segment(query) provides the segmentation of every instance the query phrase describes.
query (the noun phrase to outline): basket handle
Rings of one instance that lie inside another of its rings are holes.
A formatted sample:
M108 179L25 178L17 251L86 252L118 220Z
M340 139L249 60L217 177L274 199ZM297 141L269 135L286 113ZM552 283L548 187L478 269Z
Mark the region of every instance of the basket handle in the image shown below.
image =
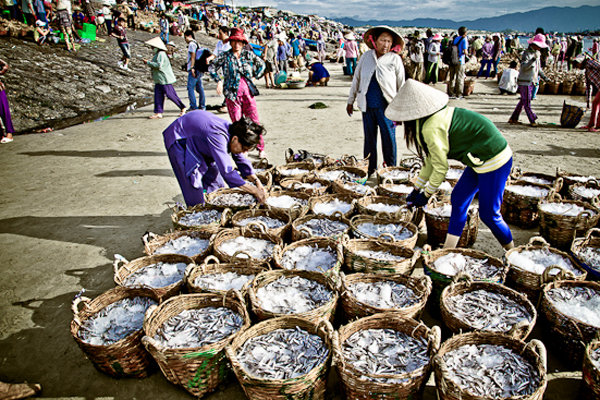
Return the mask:
M562 196L554 190L554 187L549 193L545 199L546 201L553 202L558 202L562 201Z
M390 234L391 233L383 232L385 233L381 233L378 237L378 239L382 239L383 241L387 242L386 238L387 238L391 239L389 241L393 243L397 241L396 240L395 237Z
M432 248L429 244L425 244L422 249L421 254L427 263L428 262L431 260L431 254Z
M380 211L376 213L375 218L392 220L392 217L389 212L384 211Z
M525 320L520 320L517 324L513 325L509 331L508 330L507 335L515 337L519 331L521 331L525 332L530 324Z
M216 257L214 255L210 255L205 258L203 263L203 267L206 267L209 263L211 261L218 265L220 264L220 260Z
M341 351L341 346L340 342L339 333L338 331L334 331L332 339L333 356L333 363L336 364L343 369L345 369L345 361L343 355Z
M586 188L588 186L596 187L594 188L599 188L600 186L600 185L597 179L589 179L585 184Z
M512 178L516 180L520 178L523 174L523 172L521 168L517 166L514 166L511 171L510 176Z
M436 354L439 350L441 343L441 330L439 326L436 325L431 328L429 333L428 336L428 353L432 354Z
M600 208L600 195L593 197L591 200L592 205L597 208Z
M562 267L558 265L554 264L547 267L544 271L541 278L541 285L554 281L554 280L573 279L575 278L574 274L570 271L566 270ZM561 271L553 278L551 277L550 272L555 269L559 269Z
M560 192L563 186L563 182L564 182L562 177L558 177L560 178L557 178L552 186L552 187L556 192Z
M240 261L238 261L238 256L239 254L243 254L247 256L249 258L245 259L242 260L244 260L243 263L248 263L252 258L246 251L240 250L238 251L237 251L232 255L230 259L230 263L234 264L238 264L242 262Z
M268 168L269 162L269 160L265 157L261 157L257 163L257 165L256 163L257 168L263 167Z
M222 213L221 218L221 226L227 226L231 220L234 214L232 209L230 208L225 208Z
M301 188L302 184L302 182L295 180L293 180L290 185L290 188L295 190L299 190Z
M532 350L539 355L539 356L546 372L547 369L547 353L546 349L544 345L540 340L536 339L532 339L526 346L526 349L530 349Z
M335 332L332 325L327 319L324 319L318 322L317 328L318 330L322 330L330 339L333 339L334 333Z
M537 244L542 246L549 247L549 244L543 237L539 236L538 236L531 237L526 246L526 248Z
M428 297L432 290L432 282L431 278L427 275L424 275L419 278L417 278L420 283L424 286L425 290L424 292L427 294L427 298Z
M345 245L347 245L350 240L349 234L345 233L341 236L340 241L341 243Z
M155 305L151 305L146 311L145 314L144 321L148 321L151 317L155 310L157 309L158 305L154 304Z
M144 245L147 245L150 241L155 239L159 236L152 232L146 232L141 238Z
M590 210L584 209L584 211L580 212L577 217L576 224L581 223L579 222L584 222L587 228L590 221L590 218L593 216ZM575 235L576 235L576 230L574 231Z
M79 306L82 302L84 308L89 308L89 304L91 301L91 299L87 297L83 296L79 296L74 299L71 308L75 322L79 325L81 324L81 321L79 317Z
M588 230L585 237L585 241L582 244L582 246L584 246L588 245L593 235L599 236L600 238L600 229L598 228L593 228Z
M433 364L435 368L439 370L442 377L442 379L437 383L440 391L445 394L448 390L448 383L450 383L450 377L448 368L443 359L438 353L433 358Z
M344 218L344 214L340 211L338 210L339 211L335 211L331 216L331 217L336 218Z
M229 289L223 297L223 307L225 307L225 301L227 297L231 297L232 296L236 299L243 305L245 306L245 301L240 291L236 289Z
M393 183L392 179L388 178L384 178L382 182L383 185L389 184L390 185L394 184Z
M250 221L246 226L242 228L242 234L243 234L249 230L254 228L254 229L259 231L264 234L265 233L267 233L267 229L268 229L265 223L261 221ZM246 231L244 229L245 227Z
M184 280L187 282L189 279L189 277L194 271L197 267L197 265L192 263L190 263L186 268L184 274ZM204 272L204 270L202 267L202 271Z
M119 254L114 254L114 257L115 259L113 263L113 271L114 275L116 275L121 266L120 265L122 262L124 266L125 265L129 263L129 262L126 258Z
M163 345L153 338L149 336L143 336L141 341L149 352L154 356L159 358L159 360L166 361L165 358L164 353L166 349ZM155 353L150 350L151 346L152 347L156 349Z
M305 239L306 238L309 238L313 236L311 229L305 226L298 229L298 232L304 234Z
M470 287L473 282L473 279L471 275L466 272L463 271L456 275L452 280L453 284L456 284L462 281L464 281L466 285L466 287Z

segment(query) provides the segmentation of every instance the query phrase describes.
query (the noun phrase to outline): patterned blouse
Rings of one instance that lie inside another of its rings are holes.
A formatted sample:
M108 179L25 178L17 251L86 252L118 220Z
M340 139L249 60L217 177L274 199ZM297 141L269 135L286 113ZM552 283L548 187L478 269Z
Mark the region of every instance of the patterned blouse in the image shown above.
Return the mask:
M253 51L243 50L239 59L234 55L231 49L220 54L213 62L209 68L209 72L212 79L219 83L221 79L218 73L221 69L224 79L224 94L226 98L232 101L236 101L241 76L245 77L250 88L255 87L252 81L253 77L258 79L261 78L265 70L265 64L263 60L255 55Z

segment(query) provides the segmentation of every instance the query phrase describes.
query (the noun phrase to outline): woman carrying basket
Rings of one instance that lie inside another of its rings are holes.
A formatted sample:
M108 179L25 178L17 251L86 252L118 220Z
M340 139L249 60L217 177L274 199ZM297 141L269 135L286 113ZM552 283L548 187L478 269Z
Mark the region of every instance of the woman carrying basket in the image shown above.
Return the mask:
M460 160L467 167L452 192L451 199L452 209L448 232L443 248L456 248L466 222L468 209L475 195L479 192L479 206L481 219L489 227L496 238L506 250L514 247L512 235L510 229L502 217L500 210L506 181L511 171L512 163L512 152L507 142L492 122L484 116L466 109L447 107L448 96L440 91L419 82L409 79L403 86L385 112L386 116L391 120L404 122L405 138L408 147L415 147L419 156L425 159L424 166L415 184L416 188L407 198L407 204L417 207L423 207L444 181L448 168L448 159Z

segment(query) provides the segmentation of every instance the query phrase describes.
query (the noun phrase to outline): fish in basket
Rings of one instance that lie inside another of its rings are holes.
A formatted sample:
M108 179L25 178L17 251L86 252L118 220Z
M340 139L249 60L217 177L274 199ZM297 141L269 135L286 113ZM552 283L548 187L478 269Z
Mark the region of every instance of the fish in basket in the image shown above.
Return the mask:
M256 265L260 265L266 262L270 262L277 247L282 247L283 243L281 238L261 230L252 230L250 226L247 227L223 230L214 238L213 251L214 255L223 262L230 263L236 263L238 259ZM262 229L264 227L257 225Z
M509 181L505 187L501 209L502 215L506 222L515 224L524 229L528 229L534 226L538 220L538 203L550 194L553 189L549 186L519 181L511 182Z
M168 233L160 236L150 232L146 233L142 238L144 245L146 255L161 254L178 254L190 257L195 261L203 260L210 253L212 244L211 240L213 233L206 230L192 230L188 231L177 231Z
M355 210L355 199L353 196L340 194L331 194L329 195L325 195L312 197L309 202L309 210L316 215L320 215L331 216L335 213L339 212L346 218L350 218L353 214Z
M420 168L406 168L401 166L399 167L391 167L381 168L376 172L377 176L377 183L380 184L387 180L392 183L396 184L403 183L414 183L419 172Z
M386 196L365 196L356 200L356 208L358 213L366 215L375 215L380 212L386 212L392 215L396 214L403 209L406 209L406 202L400 199Z
M583 269L587 272L589 277L593 280L600 280L600 229L596 228L592 228L587 232L585 237L575 239L571 247L570 253Z
M370 216L360 215L353 217L351 221L352 231L356 238L371 239L388 241L395 245L411 248L415 247L418 237L418 228L410 222L412 215L408 215L406 220L397 220L388 214L380 213L375 216Z
M175 208L171 217L174 228L178 230L189 230L193 229L206 231L212 233L216 233L223 227L227 225L228 221L232 214L231 210L223 207L206 205L198 205L190 208Z
M277 236L283 237L288 230L290 229L292 220L291 216L289 214L281 213L275 213L269 210L257 209L238 211L231 219L232 226L240 228L245 227L255 227L268 233Z
M325 180L333 182L333 181L340 180L348 182L354 182L358 183L363 184L367 181L368 175L366 171L360 168L352 167L329 167L320 169L317 173L318 177Z
M275 167L275 171L274 176L275 182L279 183L284 179L300 179L314 171L318 168L314 160L310 159L305 161L299 162L295 162L282 165Z
M298 270L318 272L337 280L344 257L341 244L330 239L314 238L297 241L285 247L279 252L274 255L274 262L277 267L287 270Z
M257 206L257 201L254 196L238 188L232 189L222 188L210 193L206 195L206 204L222 209L228 208L235 212Z
M566 197L569 193L569 187L577 183L586 183L592 180L597 180L597 178L593 176L589 175L583 175L564 171L559 167L557 167L556 176L561 178L565 182L560 190L560 194Z
M346 235L343 239L342 243L344 251L344 262L347 268L352 272L360 272L372 274L402 274L410 276L417 261L420 257L420 253L410 248L400 247L387 242L370 239L350 239Z
M350 221L343 216L340 212L335 212L332 216L318 215L306 215L295 220L292 224L292 242L307 238L328 238L334 240L339 239L350 230Z
M310 195L292 190L286 191L276 191L274 190L269 193L265 202L264 206L276 216L290 216L293 220L303 215L307 212Z
M292 178L282 179L280 182L281 187L285 190L291 190L304 193L311 195L318 196L323 195L328 192L331 187L331 182L318 178L315 174L311 175L305 175L300 178L296 179Z
M551 175L539 173L531 172L523 172L521 168L515 165L512 170L510 175L512 179L528 183L532 183L541 185L554 186L557 177Z
M427 230L427 243L434 248L438 247L444 243L446 238L449 226L452 209L451 203L438 203L434 196L427 206L423 208ZM457 246L462 248L473 246L477 238L480 219L479 214L479 207L476 205L470 205L467 212L467 219Z
M599 200L600 192L600 184L596 179L591 179L584 183L575 183L569 187L569 196L574 200L582 201L597 206Z

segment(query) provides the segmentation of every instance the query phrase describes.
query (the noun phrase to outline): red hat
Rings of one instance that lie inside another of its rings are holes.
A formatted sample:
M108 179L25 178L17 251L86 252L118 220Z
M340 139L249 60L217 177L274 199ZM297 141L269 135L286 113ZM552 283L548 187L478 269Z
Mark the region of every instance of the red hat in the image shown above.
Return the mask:
M249 42L245 35L243 30L239 28L232 28L230 32L230 36L225 40L223 41L226 43L230 41L235 41L233 40L244 42L242 43L248 44Z

